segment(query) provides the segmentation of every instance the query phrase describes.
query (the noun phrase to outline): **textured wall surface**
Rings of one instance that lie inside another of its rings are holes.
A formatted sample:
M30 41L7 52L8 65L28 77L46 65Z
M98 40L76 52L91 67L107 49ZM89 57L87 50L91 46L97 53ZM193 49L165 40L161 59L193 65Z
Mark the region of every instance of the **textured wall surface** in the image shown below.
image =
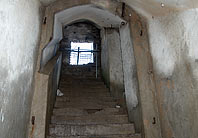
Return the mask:
M198 7L198 1L196 0L168 0L164 1L154 0L122 0L120 1L125 2L129 5L134 9L140 13L141 13L145 16L159 16L168 15L170 13L179 11L183 11L194 8ZM42 0L44 1L46 0Z
M156 82L158 90L159 107L161 122L162 132L164 138L168 138L172 137L177 138L193 138L198 137L198 99L198 61L197 63L198 55L198 38L198 29L197 25L198 19L198 10L189 10L184 12L178 13L174 13L167 16L154 18L148 20L148 25L150 41L150 44L153 60L154 69L156 74Z
M129 117L130 121L135 123L136 130L137 132L141 132L142 124L141 120L140 103L138 97L138 88L137 71L134 53L132 42L130 29L128 24L121 26L120 31L121 49L122 56L123 60L122 65L123 63L124 80L125 92L126 102L128 110Z
M118 1L125 2L130 5L138 9L143 10L145 11L143 12L148 12L157 14L161 14L165 12L167 12L171 10L183 10L188 9L194 7L198 7L198 1L194 0L179 0L181 1L175 0L168 0L164 1L154 0L116 0ZM41 0L42 3L46 5L58 0ZM161 3L163 2L167 8L159 10L161 7Z
M40 10L39 12L40 2L37 0L14 0L10 1L6 0L1 0L0 3L0 74L1 78L0 83L0 138L25 138L26 136L28 122L30 109L30 106L33 88L32 87L33 81L33 77L35 66L37 50L37 46L39 39L40 31Z
M101 32L101 70L102 76L108 88L109 88L109 84L110 86L109 81L109 56L108 52L109 54L107 43L107 36L106 29L102 29Z
M113 96L118 97L118 98L123 97L124 89L124 78L123 74L122 57L121 53L120 38L118 29L112 29L108 28L107 30L106 37L108 50L109 62L109 70L110 86L110 90L113 95Z

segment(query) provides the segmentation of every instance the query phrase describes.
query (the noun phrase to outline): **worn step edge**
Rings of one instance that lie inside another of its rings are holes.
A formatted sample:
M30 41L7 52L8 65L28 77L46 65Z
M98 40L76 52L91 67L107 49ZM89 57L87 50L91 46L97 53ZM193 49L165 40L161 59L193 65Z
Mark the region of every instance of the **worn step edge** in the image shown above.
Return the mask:
M134 134L130 135L112 135L98 136L69 136L65 137L53 136L55 137L51 136L46 137L49 138L141 138L141 134Z
M92 135L96 136L105 135L125 135L134 134L135 132L134 125L132 124L114 124L96 125L57 125L51 124L50 127L50 135L53 136L77 136L81 135L86 136Z
M71 108L56 108L54 109L53 110L53 114L56 115L69 115L74 116L89 115L91 113L97 114L99 115L103 115L101 114L106 115L110 114L113 115L125 115L127 114L127 110L123 108L111 108L95 109L87 109Z
M70 116L62 115L56 116L52 116L51 121L52 124L64 124L83 125L100 124L122 124L122 123L124 124L129 123L128 116L126 115L104 115L106 116L102 115L92 114L91 115L79 116Z
M59 102L66 102L81 101L98 101L109 102L113 102L118 101L118 99L111 97L101 97L103 98L97 97L84 97L86 98L78 97L73 97L75 98L69 97L56 97L56 101Z

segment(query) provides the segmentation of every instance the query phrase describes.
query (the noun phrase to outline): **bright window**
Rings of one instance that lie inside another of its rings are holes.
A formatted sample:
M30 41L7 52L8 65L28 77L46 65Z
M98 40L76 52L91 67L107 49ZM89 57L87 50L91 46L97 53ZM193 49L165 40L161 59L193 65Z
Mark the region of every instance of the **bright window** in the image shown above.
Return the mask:
M94 62L93 57L93 52L90 51L93 51L93 43L77 43L71 42L71 49L72 51L70 57L70 64L73 65L81 65L85 64L92 63ZM78 51L79 49L79 53ZM78 56L79 54L79 58Z

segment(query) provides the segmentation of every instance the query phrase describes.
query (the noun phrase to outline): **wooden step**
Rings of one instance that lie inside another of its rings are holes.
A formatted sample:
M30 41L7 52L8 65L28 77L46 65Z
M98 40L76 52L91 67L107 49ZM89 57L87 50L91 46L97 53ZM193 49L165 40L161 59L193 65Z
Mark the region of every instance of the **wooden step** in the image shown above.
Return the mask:
M52 124L65 124L70 125L68 124L77 125L85 125L90 124L88 125L98 124L96 125L101 124L119 124L123 123L124 124L129 123L128 118L128 116L126 115L99 115L91 114L93 115L77 116L65 116L67 115L52 116L51 121Z
M56 125L52 124L54 125L50 125L50 136L85 136L92 136L109 135L128 135L133 134L135 133L134 126L133 124L115 124L97 125Z

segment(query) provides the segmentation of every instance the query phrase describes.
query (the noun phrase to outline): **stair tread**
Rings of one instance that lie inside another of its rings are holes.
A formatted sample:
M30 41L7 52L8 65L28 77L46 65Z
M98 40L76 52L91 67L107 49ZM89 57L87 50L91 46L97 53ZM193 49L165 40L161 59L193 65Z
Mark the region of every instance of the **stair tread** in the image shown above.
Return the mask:
M95 95L99 94L102 95L100 94L105 95L110 95L110 93L106 90L78 90L64 89L60 89L60 91L66 95L67 94L97 94Z
M77 103L75 104L55 104L55 108L71 107L73 108L88 109L98 109L107 108L111 108L116 107L116 103L107 104L103 103L105 104L99 104L95 103L91 104L85 104L87 103L83 104L81 103Z
M100 115L102 114L104 115L109 114L113 115L118 114L118 115L127 114L126 109L121 108L117 109L119 108L110 108L94 109L90 109L86 108L88 109L73 108L69 107L71 108L60 108L56 109L56 107L53 111L53 114L56 115L66 115L79 116L83 115L96 114Z
M56 105L60 104L58 105L62 104L67 106L70 105L75 105L84 104L88 104L91 105L89 104L96 105L109 105L107 104L112 105L112 104L115 105L119 102L115 101L108 101L94 100L96 101L90 100L87 101L82 99L78 101L56 101L55 104Z
M61 97L83 97L81 98L88 97L110 97L110 93L95 93L91 92L81 93L65 93L63 92L64 95Z
M63 136L77 136L82 135L86 136L93 135L97 136L104 135L115 135L120 134L118 135L127 134L133 134L135 133L134 126L133 124L111 124L95 125L97 124L91 125L57 125L51 124L50 127L50 135Z
M71 136L63 137L53 136L55 137L51 136L46 137L49 138L141 138L141 134L133 134L129 135L111 135L97 136Z
M126 115L102 115L92 114L88 114L90 115L78 116L74 116L60 115L52 116L51 123L54 124L109 124L107 123L118 124L122 123L124 124L129 123L128 118L128 116Z
M64 96L66 97L58 97L56 98L56 102L66 102L81 101L97 101L110 102L117 101L117 99L116 98L108 97L83 97L85 98L79 97L68 97Z

